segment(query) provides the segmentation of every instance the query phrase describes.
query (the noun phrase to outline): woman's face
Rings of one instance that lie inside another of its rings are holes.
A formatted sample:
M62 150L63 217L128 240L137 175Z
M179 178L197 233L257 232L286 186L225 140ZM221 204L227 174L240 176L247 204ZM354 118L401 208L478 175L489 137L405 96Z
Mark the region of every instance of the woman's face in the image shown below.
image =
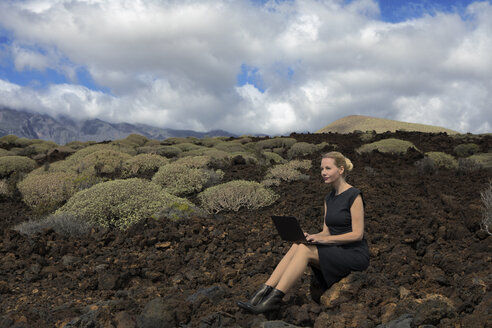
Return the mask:
M343 167L340 168L336 166L335 161L333 158L323 158L321 162L321 175L325 183L332 183L339 179L343 172Z

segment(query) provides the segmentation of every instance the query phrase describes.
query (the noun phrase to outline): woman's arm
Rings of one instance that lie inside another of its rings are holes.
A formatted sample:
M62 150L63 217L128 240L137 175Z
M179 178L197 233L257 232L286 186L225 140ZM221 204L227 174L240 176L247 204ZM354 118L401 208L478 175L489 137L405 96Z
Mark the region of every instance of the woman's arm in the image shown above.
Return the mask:
M324 234L325 227L321 233L312 235L307 235L306 237L308 241L328 244L335 243L348 243L362 240L364 232L364 208L362 198L359 194L354 201L350 209L352 221L352 231L348 233L337 235L328 235ZM326 204L325 207L326 210Z

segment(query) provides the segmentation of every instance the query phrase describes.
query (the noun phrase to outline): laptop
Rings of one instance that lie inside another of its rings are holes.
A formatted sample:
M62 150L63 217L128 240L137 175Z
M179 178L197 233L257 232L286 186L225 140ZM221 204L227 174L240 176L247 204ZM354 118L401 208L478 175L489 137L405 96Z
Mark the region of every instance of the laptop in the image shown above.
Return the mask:
M296 217L290 216L271 216L274 224L280 236L283 240L297 243L312 244L316 244L315 242L311 242L307 241L303 231Z

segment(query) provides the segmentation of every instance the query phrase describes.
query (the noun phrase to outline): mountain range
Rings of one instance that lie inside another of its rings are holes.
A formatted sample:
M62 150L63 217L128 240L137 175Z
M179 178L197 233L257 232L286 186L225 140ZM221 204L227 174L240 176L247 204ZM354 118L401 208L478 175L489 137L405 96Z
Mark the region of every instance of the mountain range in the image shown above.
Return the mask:
M134 133L142 135L150 139L161 140L172 137L186 137L190 136L199 138L207 136L211 137L218 136L222 136L237 137L233 134L222 130L214 130L207 132L198 132L191 130L177 130L166 128L160 128L142 124L118 123L111 123L103 121L99 119L92 119L80 121L76 121L70 118L63 116L55 118L47 114L33 113L25 111L20 111L7 108L0 108L0 137L6 135L12 134L21 137L32 139L40 139L52 141L60 145L73 141L98 141L122 139L130 134Z

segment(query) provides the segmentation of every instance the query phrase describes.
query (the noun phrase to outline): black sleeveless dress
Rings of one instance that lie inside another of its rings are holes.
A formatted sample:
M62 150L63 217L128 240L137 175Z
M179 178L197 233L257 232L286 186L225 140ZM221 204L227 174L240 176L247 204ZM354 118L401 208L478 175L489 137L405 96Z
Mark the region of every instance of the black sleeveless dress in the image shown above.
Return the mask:
M328 288L352 272L365 270L369 264L369 250L365 237L363 240L345 244L329 245L316 245L318 249L320 269L312 267L314 273L318 281L324 288ZM325 197L326 211L325 222L331 234L336 235L347 233L352 231L352 222L350 209L357 196L362 195L361 191L354 187L351 187L337 196L334 190Z

